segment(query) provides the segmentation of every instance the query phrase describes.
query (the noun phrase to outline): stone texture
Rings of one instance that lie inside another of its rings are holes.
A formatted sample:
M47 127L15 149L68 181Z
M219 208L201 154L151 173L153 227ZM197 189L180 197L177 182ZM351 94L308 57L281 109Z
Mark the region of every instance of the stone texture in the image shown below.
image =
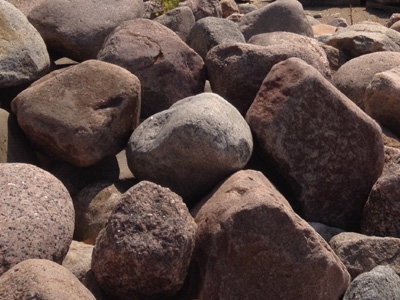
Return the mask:
M385 299L400 300L400 279L398 275L389 267L385 266L378 266L368 272L361 274L355 278L344 295L343 300L355 300L378 299Z
M347 57L340 51L336 48L325 44L324 43L320 43L321 48L325 51L328 60L332 75L344 64L346 63L347 59Z
M33 144L43 152L62 160L67 161L79 167L94 165L104 158L116 154L123 149L130 135L139 122L140 106L140 83L137 77L120 67L100 61L90 60L77 65L50 73L19 94L12 102L12 110L17 116L19 125Z
M188 205L202 197L224 178L234 172L243 168L250 158L253 147L252 137L249 127L244 119L234 107L218 95L210 93L205 93L186 98L174 104L170 109L157 114L144 121L134 132L130 138L126 150L128 165L137 180L148 180L169 188L181 196Z
M344 28L349 26L349 25L346 19L341 17L338 17L333 19L328 22L328 25L331 25L337 27L344 27Z
M239 13L239 9L237 3L233 0L221 0L220 3L221 4L222 16L224 18L226 18L235 13Z
M83 243L78 242L73 240L70 246L66 256L62 262L62 266L69 270L80 282L84 283L86 275L89 271L91 267L91 262L92 254L94 246Z
M384 25L389 28L394 24L399 21L400 21L400 13L393 13L390 17L386 24Z
M49 71L50 65L50 59L44 42L38 31L31 25L23 13L7 1L1 0L0 3L0 59L0 88L11 87L30 83L38 79Z
M9 300L14 299L29 299L52 300L56 299L61 300L95 300L95 298L79 281L70 271L56 263L43 259L30 259L21 262L0 277L0 298Z
M219 0L186 0L186 4L193 12L196 21L206 17L222 17L222 11L221 4Z
M295 192L301 216L308 221L317 222L343 229L357 229L360 225L363 208L372 186L381 174L384 160L383 144L380 127L334 87L316 70L298 58L291 58L274 66L265 79L252 105L247 113L246 118L265 155L272 158Z
M362 273L367 272L380 265L386 265L390 267L399 275L400 273L400 239L389 237L382 237L368 236L352 232L344 232L335 236L331 239L329 244L333 250L343 262L353 279Z
M360 0L299 0L299 1L303 6L312 7L320 7L325 6L329 7L334 6L334 7L341 6L349 7L350 4L354 6L360 6Z
M282 61L291 57L298 57L315 67L325 76L330 78L330 72L329 65L326 64L326 60L320 61L320 54L310 50L310 46L304 47L301 45L294 44L263 46L240 43L225 43L215 47L209 51L205 61L208 76L213 92L218 94L236 107L242 115L245 115L256 95L265 77L274 65Z
M132 299L159 299L176 293L182 286L186 276L194 245L194 241L197 227L187 208L180 197L168 189L143 180L122 195L111 216L106 228L102 230L96 242L92 259L92 269L98 282L102 289L113 296Z
M338 27L327 24L317 24L312 26L314 36L317 37L321 36L325 36L329 37L326 39L329 40L330 36L334 34L337 30L337 28Z
M28 16L29 21L35 26L45 41L49 50L77 61L81 61L96 58L97 54L101 48L104 40L110 32L124 21L137 18L141 18L143 14L143 0L119 0L117 5L115 1L101 0L45 0L31 11Z
M204 60L209 50L218 45L223 43L230 42L245 43L243 35L239 29L237 24L229 20L220 18L212 17L207 17L201 19L195 23L190 32L187 38L187 44L194 50L195 50Z
M251 170L246 170L235 173L214 190L195 214L195 220L198 225L198 230L194 260L197 264L201 275L201 286L198 300L214 299L215 295L220 299L292 299L338 299L345 291L350 281L350 277L344 266L321 237L307 223L294 213L286 199L280 194L262 173Z
M6 1L12 4L17 8L27 17L30 12L30 11L40 4L46 0L28 0L30 1L22 0L8 0Z
M400 66L400 53L396 52L376 52L374 53L368 54L352 59L340 67L333 77L332 83L343 93L356 104L363 109L364 105L363 100L366 88L373 78L375 74Z
M256 5L249 3L239 3L238 6L240 15L241 14L246 14L259 9L258 8Z
M114 30L108 37L98 55L98 59L118 65L125 68L134 74L140 79L142 94L142 117L146 118L156 113L169 108L175 102L189 96L203 92L206 77L204 63L200 56L182 41L173 31L154 21L143 19L138 19L125 22Z
M60 264L65 256L71 243L74 227L74 210L72 200L65 187L52 175L32 165L19 163L0 163L0 213L1 217L0 228L0 275L22 261L31 258L37 258L53 260Z
M313 31L301 4L295 0L278 0L255 11L245 14L241 20L239 26L246 40L248 40L251 36L262 33L278 31L286 31L296 33L307 36L313 37Z
M329 242L330 241L332 237L342 232L343 232L343 230L338 228L328 226L324 224L315 222L309 222L309 225L319 234L323 237L325 241Z

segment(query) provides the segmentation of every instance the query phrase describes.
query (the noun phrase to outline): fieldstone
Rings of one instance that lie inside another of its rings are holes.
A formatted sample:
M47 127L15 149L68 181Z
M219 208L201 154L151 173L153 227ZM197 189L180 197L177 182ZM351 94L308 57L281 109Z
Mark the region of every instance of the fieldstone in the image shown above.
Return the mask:
M94 245L99 232L105 227L110 216L121 195L135 184L132 180L114 182L106 181L95 182L88 185L84 188L73 198L75 210L75 224L74 239L78 241L83 241L86 243Z
M226 18L226 19L231 21L235 23L239 23L243 15L239 13L234 13L232 14Z
M400 21L399 21L395 23L391 26L390 25L390 29L395 30L395 31L400 32Z
M380 24L371 22L364 22L349 26L345 28L341 28L334 33L327 41L326 44L333 46L343 51L348 57L353 58L366 54L381 51L387 51L400 52L400 33L394 30L388 28Z
M0 88L12 87L20 85L28 84L38 79L43 76L49 71L50 65L50 59L44 42L38 31L31 25L25 15L13 5L6 1L0 0L0 50Z
M311 26L317 25L322 23L315 18L315 17L308 15L306 15L307 19L309 22Z
M12 4L17 8L27 17L31 10L32 10L46 0L28 0L30 1L22 0L8 0L6 1Z
M152 299L166 297L174 294L182 287L189 265L194 247L195 236L197 227L185 204L179 196L167 189L150 182L142 181L122 195L111 216L106 228L101 231L94 248L92 260L92 269L101 288L110 295L122 298L137 299Z
M195 96L186 98L176 103L169 109L159 113L145 120L133 133L129 140L126 150L128 165L137 180L148 180L169 188L181 196L189 205L208 193L212 188L227 176L243 168L251 157L253 147L252 136L249 127L244 119L234 107L218 95L211 93L203 93Z
M313 37L313 31L301 4L296 0L278 0L255 11L245 14L241 20L239 26L246 40L249 40L251 36L262 33L278 31L286 31L296 33L307 36Z
M250 13L250 12L258 10L258 7L256 5L249 3L238 3L239 13L244 15L245 14Z
M346 19L344 18L338 17L333 19L328 22L328 25L331 25L337 27L344 27L344 28L349 26L349 25Z
M20 163L0 163L0 213L1 217L0 228L0 275L22 261L31 258L37 258L53 260L60 264L65 256L71 243L74 227L74 210L72 200L66 189L59 180L47 172L33 165Z
M399 21L400 21L400 13L393 13L390 17L386 24L384 25L389 28L395 23Z
M361 274L354 279L350 285L343 298L343 300L355 300L378 299L385 299L400 300L400 278L390 267L386 266L378 266L368 272Z
M216 295L221 299L265 299L266 295L271 299L337 299L343 294L350 282L350 277L346 269L319 234L293 211L287 201L274 187L262 173L250 170L236 172L220 185L207 199L195 214L195 220L198 225L198 230L194 260L197 264L201 275L201 284L199 300L211 299Z
M208 76L213 92L218 94L236 107L243 116L247 111L254 99L265 77L274 65L282 61L291 57L297 57L316 67L325 77L330 78L330 70L326 60L321 61L320 53L312 51L312 47L294 44L263 46L241 43L225 43L217 46L210 50L205 60Z
M140 106L140 83L138 78L123 68L104 62L93 60L89 60L75 66L53 72L37 81L30 87L18 95L11 103L12 109L17 116L19 125L33 144L43 152L59 159L64 160L80 167L86 167L97 163L106 157L114 155L123 149L130 135L139 122Z
M86 275L91 268L91 262L92 254L94 246L79 242L73 240L67 253L62 263L62 266L69 270L81 283L84 283Z
M218 45L223 43L230 42L245 43L243 35L239 29L237 24L229 20L220 18L212 17L207 17L201 19L195 23L190 32L187 38L187 44L194 50L195 50L204 60L209 50Z
M154 21L145 19L136 19L124 23L116 29L108 37L98 55L98 59L118 65L125 68L134 74L140 79L142 95L141 117L146 118L156 113L169 108L175 102L182 99L203 92L206 76L204 63L200 56L180 39L173 31Z
M399 256L400 239L389 237L382 237L368 236L352 232L343 232L333 237L329 243L331 247L345 265L350 274L353 279L362 273L368 272L377 266L382 265L391 267L399 276L400 272L400 254Z
M319 43L320 47L325 51L329 64L331 71L332 76L341 66L347 62L347 57L338 49L334 47L327 45L323 43Z
M343 230L339 228L331 227L321 223L315 222L309 222L309 224L316 232L322 236L325 241L329 243L332 237L342 232L343 232Z
M195 19L192 10L186 6L178 7L166 13L161 15L153 20L165 26L173 31L185 42L188 35L191 29L195 23Z
M363 98L367 87L373 78L375 74L389 70L400 65L400 53L396 52L374 52L376 53L367 54L350 60L340 67L333 77L332 83L344 94L362 109L364 108Z
M95 298L73 274L65 268L54 262L44 259L28 259L15 266L0 277L0 294L2 299L29 299L52 300L56 299L61 300L95 300Z
M302 217L311 222L318 222L343 229L357 229L360 225L363 208L371 188L382 172L384 160L383 142L379 125L357 107L339 91L314 68L297 58L291 58L274 66L265 79L252 105L246 114L246 119L265 154L274 160L279 170L288 180L296 194Z
M235 13L239 13L239 9L237 3L233 0L221 0L220 3L221 4L222 16L224 18L226 18Z
M96 58L97 54L101 48L105 39L112 30L124 21L142 17L143 13L143 0L119 0L117 5L114 1L102 0L89 0L85 1L77 0L45 0L31 11L28 16L29 21L34 25L44 39L49 50L77 61L82 61Z
M210 17L222 17L222 9L221 4L219 0L186 0L186 4L193 12L196 21L200 20L201 18Z

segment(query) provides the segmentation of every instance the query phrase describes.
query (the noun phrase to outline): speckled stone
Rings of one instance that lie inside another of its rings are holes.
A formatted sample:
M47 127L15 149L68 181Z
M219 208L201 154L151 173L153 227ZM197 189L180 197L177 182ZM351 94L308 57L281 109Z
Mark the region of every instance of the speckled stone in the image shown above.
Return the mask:
M21 261L31 258L36 258L52 260L58 263L62 262L69 248L72 239L74 227L74 211L72 199L66 189L59 180L49 173L33 165L18 163L0 163L0 170L0 275Z

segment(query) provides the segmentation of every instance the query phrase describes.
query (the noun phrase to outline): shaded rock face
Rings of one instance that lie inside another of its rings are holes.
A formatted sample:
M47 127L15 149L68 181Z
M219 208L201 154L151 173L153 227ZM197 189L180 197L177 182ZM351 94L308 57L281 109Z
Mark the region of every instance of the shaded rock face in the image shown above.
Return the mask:
M95 298L73 274L65 268L54 262L44 259L28 259L15 266L0 277L0 294L3 299L32 299L51 300L55 299L66 300L95 300Z
M1 216L0 229L0 275L22 261L31 258L37 258L53 260L60 264L65 256L71 243L74 227L74 210L72 200L65 187L52 175L32 165L16 163L1 163L0 168L0 212Z
M83 2L79 0L45 0L33 9L28 16L29 21L34 25L44 39L49 50L77 61L81 61L95 58L108 34L116 27L124 21L142 17L143 13L143 1L139 0L119 0L117 5L115 1L99 0L88 0Z
M212 48L206 57L205 62L208 76L213 92L218 94L236 107L242 115L245 115L256 95L265 77L274 65L291 57L298 57L315 67L325 76L330 78L330 69L325 60L321 62L319 53L313 52L308 45L307 49L297 44L290 44L284 45L276 44L265 47L263 46L240 43L225 43Z
M313 37L313 31L300 2L293 0L278 0L257 10L251 12L244 15L239 23L239 26L246 40L249 40L251 36L262 33L278 31L286 31L296 33L307 36Z
M218 45L223 43L230 42L245 43L245 41L242 33L241 33L237 24L229 20L220 18L212 17L207 17L201 19L195 23L191 29L187 39L187 44L193 49L204 59L210 49Z
M167 27L173 31L185 42L188 35L191 29L195 23L195 19L192 10L186 6L178 7L154 19L157 22Z
M137 76L140 80L142 92L142 117L146 118L156 113L169 108L173 103L186 97L200 93L204 90L205 74L204 63L200 56L182 41L173 31L154 21L143 19L138 19L125 22L114 30L108 37L98 55L98 59L118 65L125 68Z
M80 282L84 283L86 275L89 271L91 267L91 259L94 246L78 242L73 240L69 248L68 252L63 261L62 266L71 271Z
M352 279L365 272L367 272L380 265L386 265L392 268L398 276L400 273L400 258L398 250L400 246L400 239L396 238L368 236L351 232L343 232L333 237L330 241L330 246L344 264L351 275Z
M12 87L30 83L38 79L47 73L50 67L50 60L45 43L39 33L29 22L23 13L10 3L2 0L0 3L0 36L2 37L0 40L0 88Z
M364 109L364 96L367 86L369 85L375 74L389 70L400 65L400 53L396 52L390 52L386 51L384 52L377 52L368 54L352 59L341 66L333 77L332 83L351 100L361 108Z
M225 177L244 167L250 158L253 147L252 136L249 127L244 119L234 107L218 95L210 93L204 93L178 101L169 109L152 116L143 122L133 133L129 140L126 152L128 165L137 180L148 180L167 187L177 193L190 205L208 192Z
M219 0L186 0L186 4L193 12L196 21L206 17L218 17L218 18L222 17L222 9L221 4Z
M354 300L377 299L387 299L400 300L400 278L390 267L386 266L378 266L368 272L363 273L356 277L352 282L345 294L342 300Z
M42 151L60 159L81 167L93 165L108 156L114 155L123 149L130 135L139 122L140 106L140 83L137 77L120 67L100 61L90 60L74 66L53 72L42 78L17 96L11 103L13 112L17 115L18 123L32 143Z
M379 24L370 22L371 23L366 22L349 26L345 28L342 28L335 32L326 42L326 44L333 46L344 52L349 58L357 57L366 54L381 51L387 51L400 52L400 33L396 31Z
M201 275L201 286L198 299L333 299L337 299L343 294L350 282L350 277L344 266L322 238L307 223L294 213L287 201L273 186L262 173L251 170L237 172L226 180L223 184L214 190L195 214L195 220L198 225L198 230L194 260L197 264Z
M166 297L175 293L182 287L187 271L194 247L195 234L197 227L187 208L180 197L168 189L146 181L142 181L122 195L111 216L107 226L100 234L96 242L92 259L92 269L101 288L111 295L131 299L153 299L157 297Z
M318 222L344 229L359 229L364 204L373 185L382 172L384 159L383 143L379 126L327 81L318 71L299 59L292 58L274 66L265 79L256 98L246 115L246 119L265 154L274 160L279 170L288 180L297 194L296 201L299 205L300 213L308 221Z

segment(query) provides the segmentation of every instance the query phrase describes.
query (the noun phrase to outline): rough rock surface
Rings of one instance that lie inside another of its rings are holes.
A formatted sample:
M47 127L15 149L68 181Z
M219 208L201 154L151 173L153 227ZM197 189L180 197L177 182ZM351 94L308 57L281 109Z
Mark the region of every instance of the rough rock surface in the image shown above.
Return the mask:
M239 11L238 4L233 0L222 0L220 1L222 12L222 18L227 18L231 15L235 13L239 13Z
M301 216L308 221L320 222L330 226L346 229L357 229L360 225L363 208L371 188L382 172L384 160L383 142L379 125L358 108L325 79L318 71L298 58L291 58L274 66L265 79L252 105L247 113L246 118L265 155L270 156L276 163L280 172L285 176L295 192Z
M344 232L335 236L331 239L329 244L333 250L343 262L353 279L362 273L367 272L379 265L386 265L390 267L399 275L400 273L400 239L396 238L368 236L351 232Z
M31 258L37 258L53 260L60 264L65 256L71 243L74 227L74 210L72 200L65 187L52 175L32 165L19 163L1 163L0 168L0 213L1 217L0 228L0 275L21 261Z
M94 246L79 242L73 240L69 248L68 252L63 261L62 266L71 271L80 282L84 283L86 275L89 271L91 267L91 262L92 254Z
M337 299L344 293L350 281L350 277L344 266L322 238L307 223L294 213L286 199L279 193L262 173L250 170L236 172L214 191L195 215L195 220L198 225L198 232L196 240L195 260L200 270L202 279L199 300L213 299L216 294L221 299L263 299L267 298L272 299Z
M400 278L390 267L386 266L378 266L368 272L363 273L356 277L352 282L345 294L342 300L355 300L378 299L385 299L400 300Z
M169 296L174 294L182 287L187 271L194 247L195 236L197 227L187 208L180 197L168 189L147 181L142 181L122 195L111 216L107 226L99 235L93 252L92 263L92 269L99 284L103 290L112 295L122 298L136 299L137 298L144 299Z
M98 59L118 65L125 68L137 76L140 80L142 92L142 117L146 118L156 113L169 108L173 103L186 97L201 93L204 89L206 76L203 61L199 55L182 41L173 31L154 21L143 19L136 19L124 23L113 31L108 37L98 55Z
M222 17L222 11L221 4L219 0L186 0L186 4L193 12L196 21L206 17Z
M8 0L6 1L12 4L17 8L27 17L30 12L30 11L40 4L46 0L32 0L28 1L24 0Z
M140 106L140 83L138 78L123 68L103 62L90 60L71 67L53 72L37 81L30 87L18 95L12 102L12 110L17 116L19 125L33 144L44 152L59 159L67 161L77 166L84 167L92 165L109 156L114 155L123 149L130 135L139 122Z
M95 298L73 274L65 268L54 262L44 259L28 259L15 266L0 277L0 293L1 299L29 299L52 300L56 299L61 300L95 300Z
M218 95L211 93L205 93L186 98L176 103L169 109L152 116L139 125L130 138L126 150L128 164L135 177L140 180L148 180L169 188L181 196L187 204L198 199L207 193L224 178L234 172L243 168L249 160L252 153L253 143L250 129L244 119L234 107Z
M28 16L29 21L35 26L45 41L49 50L77 61L81 61L95 58L108 34L117 26L127 20L143 17L143 0L119 0L117 5L115 1L101 0L45 0L33 9Z
M12 87L19 85L31 83L47 73L50 67L50 61L46 46L40 34L29 22L23 13L7 1L1 0L0 3L0 68L0 88Z
M178 7L166 13L161 15L153 20L167 27L173 31L184 41L185 41L191 29L195 23L195 19L192 10L188 7L184 6L182 7Z

